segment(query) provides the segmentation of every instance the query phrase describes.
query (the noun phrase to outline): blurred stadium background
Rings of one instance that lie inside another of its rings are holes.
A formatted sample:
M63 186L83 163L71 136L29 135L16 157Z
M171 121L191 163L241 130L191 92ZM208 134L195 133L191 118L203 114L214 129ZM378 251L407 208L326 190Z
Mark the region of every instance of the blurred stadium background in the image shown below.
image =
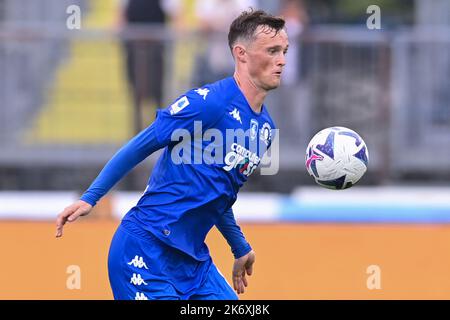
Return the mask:
M161 11L138 15L137 20L145 23L126 23L125 0L0 0L0 248L3 263L0 269L0 299L111 299L106 262L110 240L121 217L133 204L145 188L148 176L157 155L153 155L136 168L101 201L90 216L66 227L63 239L54 239L54 217L86 189L105 163L136 131L152 122L155 109L167 105L186 90L231 73L232 60L226 46L226 32L233 10L219 10L220 6L252 6L287 16L291 45L283 86L269 95L267 104L280 130L280 165L278 174L271 176L253 175L242 191L235 207L237 218L257 254L255 272L242 299L450 299L450 293L450 186L450 2L446 0L371 0L237 1L161 0ZM309 139L320 129L334 125L345 126L359 132L368 145L371 160L369 170L358 186L340 193L316 187L304 169L304 152ZM233 258L225 242L214 229L208 237L209 248L220 270L229 280ZM381 10L381 30L369 30L366 24L368 5L378 5ZM67 268L72 265L80 266L81 289L69 289ZM368 289L369 266L378 266L381 273L381 289ZM81 9L81 29L69 30L67 23L73 12L67 10L73 4Z

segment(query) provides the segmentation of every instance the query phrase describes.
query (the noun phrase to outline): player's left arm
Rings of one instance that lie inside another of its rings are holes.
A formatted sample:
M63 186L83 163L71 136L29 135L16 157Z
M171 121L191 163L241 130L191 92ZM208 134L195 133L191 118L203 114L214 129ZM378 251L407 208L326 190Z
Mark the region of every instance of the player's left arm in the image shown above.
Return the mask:
M253 270L253 265L255 261L255 254L250 245L246 240L239 225L236 222L232 209L230 207L221 217L216 226L227 241L231 248L235 259L232 272L233 286L238 294L244 293L245 289L244 288L248 286L246 275L251 275Z

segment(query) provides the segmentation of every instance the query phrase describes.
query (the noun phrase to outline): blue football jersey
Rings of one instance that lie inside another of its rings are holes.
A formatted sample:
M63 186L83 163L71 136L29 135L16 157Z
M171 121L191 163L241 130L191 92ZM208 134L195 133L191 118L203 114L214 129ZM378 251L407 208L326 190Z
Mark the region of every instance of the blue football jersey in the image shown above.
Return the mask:
M176 99L172 105L163 110L159 110L154 124L159 142L167 146L155 165L146 190L136 205L127 214L123 219L133 221L169 245L185 252L198 260L205 260L209 258L209 250L204 242L208 232L217 222L220 216L233 205L236 200L238 191L260 163L263 155L271 145L275 126L264 104L260 113L254 112L239 88L234 78L230 77L212 84L190 91Z

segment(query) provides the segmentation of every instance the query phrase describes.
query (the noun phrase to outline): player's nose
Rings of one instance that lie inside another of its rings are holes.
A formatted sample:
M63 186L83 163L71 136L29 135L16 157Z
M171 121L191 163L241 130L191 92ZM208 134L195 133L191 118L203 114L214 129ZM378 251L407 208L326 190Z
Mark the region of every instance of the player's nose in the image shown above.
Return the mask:
M286 62L286 58L284 54L281 54L277 62L277 66L281 67L285 66Z

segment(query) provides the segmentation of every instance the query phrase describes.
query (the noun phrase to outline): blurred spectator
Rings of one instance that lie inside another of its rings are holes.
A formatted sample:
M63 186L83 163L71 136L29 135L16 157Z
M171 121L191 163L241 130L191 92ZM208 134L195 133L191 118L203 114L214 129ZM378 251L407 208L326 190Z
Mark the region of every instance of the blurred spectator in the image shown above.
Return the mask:
M299 0L284 0L280 2L279 13L286 21L286 27L289 38L289 49L286 58L286 64L283 70L281 86L278 88L278 92L269 95L267 104L271 106L271 110L274 119L280 130L280 139L283 140L281 152L287 154L292 150L292 146L307 144L306 138L309 134L310 121L308 107L308 103L299 104L300 101L308 101L307 89L304 84L300 81L301 69L301 40L300 36L305 29L309 21L303 1Z
M234 63L229 51L228 42L221 37L218 37L218 33L222 32L224 38L226 35L223 31L228 29L232 20L242 12L250 7L257 9L258 5L258 0L197 0L196 5L196 15L199 21L199 28L204 35L203 39L207 39L205 44L204 51L198 56L196 73L194 81L196 85L200 86L206 83L212 82L216 79L225 77L234 71Z
M134 112L134 125L135 133L140 132L146 124L151 123L152 119L148 119L146 114L144 121L143 118L144 105L152 110L148 113L153 117L155 108L162 106L164 66L164 44L159 40L155 40L129 39L125 38L123 42L126 58L126 66L127 76L132 94L133 98ZM156 0L122 0L119 20L121 28L126 29L127 26L141 26L144 24L165 24L166 19L164 11L160 1Z
M301 72L300 67L300 36L308 23L308 17L302 0L283 0L280 9L280 14L285 19L288 36L291 40L287 57L288 62L283 72L283 85L293 85L297 83Z
M198 28L198 20L195 12L196 0L164 0L162 4L168 19L167 23L169 28L176 36L173 42L171 42L170 50L165 59L169 59L170 71L166 73L168 77L165 82L171 84L166 87L165 94L169 100L173 99L181 91L185 91L191 88L195 65L195 58L198 51L198 39L195 35L195 32Z

